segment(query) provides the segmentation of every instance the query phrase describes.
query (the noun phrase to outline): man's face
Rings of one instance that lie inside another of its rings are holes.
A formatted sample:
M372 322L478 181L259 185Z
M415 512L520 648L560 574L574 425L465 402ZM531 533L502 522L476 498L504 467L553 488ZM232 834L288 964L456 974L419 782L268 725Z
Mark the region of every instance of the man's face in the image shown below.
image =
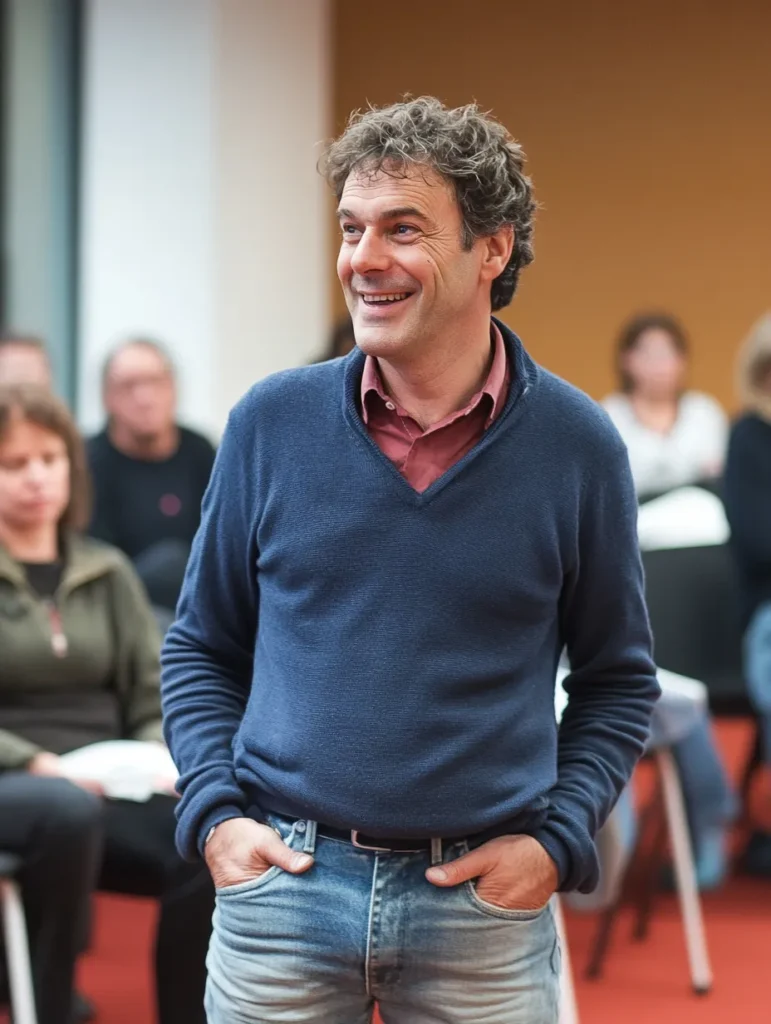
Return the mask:
M171 370L161 355L149 346L138 344L125 347L113 359L105 384L104 401L109 417L134 437L151 439L166 431L174 424L176 413L176 390Z
M52 385L50 364L47 355L41 348L28 344L11 342L0 346L0 384L36 384L49 389Z
M425 167L410 167L403 173L355 171L348 176L338 208L342 239L336 268L353 322L357 345L366 353L387 358L413 357L431 347L432 341L479 309L490 311L490 278L483 273L485 240L477 240L470 250L463 249L461 213L453 189L436 173Z

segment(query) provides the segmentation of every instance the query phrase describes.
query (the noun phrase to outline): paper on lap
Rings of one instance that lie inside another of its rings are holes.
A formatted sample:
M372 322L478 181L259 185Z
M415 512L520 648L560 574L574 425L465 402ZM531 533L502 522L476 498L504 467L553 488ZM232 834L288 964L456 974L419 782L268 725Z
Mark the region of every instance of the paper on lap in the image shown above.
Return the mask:
M177 770L167 749L159 743L129 740L114 740L95 743L82 747L60 757L60 765L65 775L72 780L85 779L98 782L104 787L105 795L110 798L145 802L155 793L173 793L178 774Z

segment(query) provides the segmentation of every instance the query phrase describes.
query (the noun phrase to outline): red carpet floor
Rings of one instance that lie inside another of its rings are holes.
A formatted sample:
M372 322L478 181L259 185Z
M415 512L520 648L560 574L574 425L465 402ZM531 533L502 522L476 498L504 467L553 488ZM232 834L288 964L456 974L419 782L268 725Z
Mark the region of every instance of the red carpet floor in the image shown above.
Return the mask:
M715 979L714 991L705 998L691 994L679 916L674 898L662 897L657 905L649 939L635 944L629 937L629 914L622 915L606 965L604 978L596 983L582 980L581 971L595 926L595 917L570 915L568 925L582 1024L734 1024L768 1024L771 1019L771 884L735 878L720 893L706 898L704 904ZM154 916L154 906L143 901L101 896L97 905L94 949L81 966L81 989L95 1001L99 1011L98 1024L154 1024L150 987L149 955ZM746 751L747 731L740 723L720 727L720 740L734 772Z

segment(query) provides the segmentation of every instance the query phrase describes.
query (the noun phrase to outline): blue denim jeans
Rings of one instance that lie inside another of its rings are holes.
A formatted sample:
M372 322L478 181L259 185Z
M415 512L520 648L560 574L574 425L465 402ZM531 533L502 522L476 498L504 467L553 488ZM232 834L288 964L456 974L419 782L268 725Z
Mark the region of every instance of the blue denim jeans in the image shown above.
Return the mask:
M758 607L751 620L744 638L744 655L745 675L751 701L760 721L763 761L771 764L771 602L765 602Z
M363 1024L370 1021L375 1001L386 1024L557 1024L560 954L552 906L532 912L506 910L481 901L471 882L450 890L434 887L423 876L432 859L428 853L386 854L363 851L344 841L317 836L315 822L270 818L291 848L315 854L315 864L305 875L293 876L273 866L257 879L218 890L208 962L206 1005L208 1024L261 1024L274 1021L301 1024ZM434 863L451 861L469 849L465 841L434 850Z

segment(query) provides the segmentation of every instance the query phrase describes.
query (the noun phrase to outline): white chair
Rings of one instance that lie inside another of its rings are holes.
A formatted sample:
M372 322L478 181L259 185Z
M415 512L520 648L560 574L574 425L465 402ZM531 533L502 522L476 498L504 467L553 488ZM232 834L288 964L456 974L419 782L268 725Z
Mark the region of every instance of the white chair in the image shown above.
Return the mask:
M25 914L19 890L15 878L21 864L20 858L6 853L0 853L0 900L2 907L3 928L13 1024L37 1024L37 1020Z
M651 752L655 759L661 780L665 820L672 850L675 885L679 899L692 986L697 994L707 994L712 988L712 975L690 837L676 763L666 742L662 740L652 747ZM634 838L626 826L622 826L613 814L597 839L602 868L607 874L603 884L603 906L587 902L584 897L571 895L568 901L579 909L602 909L613 904L618 897L624 872L628 863ZM707 694L704 684L659 668L657 676L663 693L702 708L706 708ZM567 704L567 697L561 684L568 671L561 667L558 677L555 706L558 720Z
M675 883L680 905L693 989L696 994L705 995L712 989L712 973L708 951L700 897L698 888L688 825L676 764L671 751L663 746L655 752L661 780L665 812L672 850Z

